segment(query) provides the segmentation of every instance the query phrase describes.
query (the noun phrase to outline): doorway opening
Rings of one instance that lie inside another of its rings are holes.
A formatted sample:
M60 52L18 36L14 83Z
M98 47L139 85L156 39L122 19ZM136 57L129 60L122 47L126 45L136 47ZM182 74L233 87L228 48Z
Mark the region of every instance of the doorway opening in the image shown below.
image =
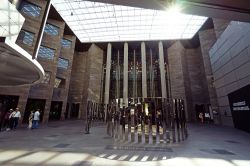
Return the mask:
M52 121L56 120L60 120L62 110L62 106L63 102L57 101L53 101L52 100L51 105L49 116L49 120Z
M203 104L195 104L196 120L197 121L199 122L200 121L199 114L202 113L204 117L204 115L206 110L205 109L205 105Z
M71 107L70 116L71 119L77 119L78 118L80 105L79 103L72 103Z
M4 95L0 95L0 131L1 129L7 127L4 125L8 125L4 122L7 122L5 116L8 111L8 110L13 109L13 110L17 107L19 98L19 96Z
M38 108L40 111L40 121L44 120L43 119L44 112L46 101L45 99L35 99L29 98L27 101L26 107L25 110L23 119L22 123L24 124L28 124L29 122L29 118L30 114L33 110L34 113Z

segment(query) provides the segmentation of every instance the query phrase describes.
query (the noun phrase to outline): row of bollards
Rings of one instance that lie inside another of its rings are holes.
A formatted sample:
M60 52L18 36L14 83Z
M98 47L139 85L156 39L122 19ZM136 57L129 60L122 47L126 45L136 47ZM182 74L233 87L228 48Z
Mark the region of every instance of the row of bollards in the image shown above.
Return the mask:
M155 144L164 143L174 143L183 141L188 137L185 115L184 105L184 101L180 99L174 99L170 100L158 98L148 98L141 102L135 102L136 100L130 103L128 107L121 106L121 104L117 100L106 106L106 114L105 112L107 127L107 134L113 137L117 141L121 141L135 143Z
M86 119L85 128L85 134L90 134L90 128L93 122L104 122L105 120L105 113L103 107L103 105L92 101L87 101Z

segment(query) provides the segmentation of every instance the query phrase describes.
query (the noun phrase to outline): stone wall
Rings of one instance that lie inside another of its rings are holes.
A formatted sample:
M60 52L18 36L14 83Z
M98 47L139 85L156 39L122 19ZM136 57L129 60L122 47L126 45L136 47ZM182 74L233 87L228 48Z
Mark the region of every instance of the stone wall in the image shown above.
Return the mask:
M103 68L103 50L94 44L92 44L89 49L88 51L86 67L86 72L84 80L83 96L83 100L82 102L83 106L81 112L81 117L84 118L85 118L87 106L87 101L90 101L98 103L100 102L101 90L102 66Z
M215 88L213 84L213 79L214 81L212 70L211 63L209 55L209 51L215 42L216 40L216 35L214 29L209 29L201 31L200 30L199 35L200 45L202 53L204 69L205 69L205 73L207 81L207 85L209 94L209 98L212 110L218 112L218 105L217 96ZM216 123L220 123L220 115L213 115L214 121Z
M219 108L220 112L222 116L222 123L225 125L233 126L233 123L230 110L228 98L228 94L240 88L245 86L250 83L250 24L248 23L236 22L232 21L226 29L221 35L220 37L215 43L209 52L210 57L211 61L213 74L214 78L214 86L215 86L218 98Z
M186 116L189 121L193 121L196 120L195 104L200 104L209 105L209 98L207 86L206 82L205 71L203 66L203 62L200 47L191 49L189 47L188 49L184 48L180 41L177 41L168 48L168 61L170 76L171 90L172 94L172 98L180 98L185 100L186 112Z
M88 52L76 52L74 56L72 71L70 86L69 95L69 102L70 104L75 103L79 103L80 105L80 109L79 118L84 119L86 114L87 102L88 101L92 101L98 103L100 102L101 88L102 69L103 65L103 50L98 47L94 44L92 44L89 49Z
M191 115L189 114L190 106L190 101L187 102L186 91L185 86L185 80L184 76L183 71L186 66L183 66L183 58L185 54L185 49L180 42L181 41L178 41L174 43L168 48L168 61L170 77L171 90L172 94L172 98L177 98L184 99L186 107L186 116L189 121L191 117ZM187 85L189 83L187 82L186 82Z
M72 42L70 48L65 48L61 47L60 54L60 56L58 57L68 60L69 63L67 69L57 68L57 70L56 77L60 78L65 79L64 87L56 88L53 89L53 95L52 100L55 101L61 101L63 102L61 115L61 119L64 119L65 117L67 103L68 97L69 87L71 74L73 58L74 56L76 36L64 35L63 38L68 40Z
M89 79L88 94L88 100L94 101L94 102L98 103L100 102L101 86L102 71L103 63L103 50L98 47L94 44L92 44L88 51L88 62L89 70L88 68Z
M230 22L230 20L219 19L217 18L213 18L214 29L216 36L216 38L219 38L224 31L226 29Z
M63 22L51 19L48 19L47 22L58 27L59 27L59 34L56 36L52 36L44 32L42 40L41 46L44 46L55 49L55 52L53 60L51 60L44 58L38 57L37 59L44 69L46 71L51 73L50 78L49 84L41 83L31 87L30 90L29 94L29 98L34 99L45 99L46 101L45 107L43 111L44 111L43 118L43 123L45 123L48 121L53 92L54 86L57 70L58 59L60 54L60 49L61 47L60 42L63 37L65 23Z
M71 76L69 92L69 96L68 100L71 107L72 102L73 103L79 103L80 105L80 111L79 118L85 117L83 103L84 99L83 98L85 87L86 78L87 60L88 52L75 52L74 55L73 63L72 68L72 72Z
M208 110L209 98L208 90L206 82L206 78L203 63L200 47L197 48L191 49L186 49L185 57L186 61L183 63L186 63L188 70L187 68L188 74L188 78L185 80L189 80L189 86L188 84L186 85L185 83L185 88L188 89L190 88L191 93L186 92L187 96L187 98L191 97L192 98L191 102L192 106L191 110L189 110L193 121L197 119L195 109L196 104L205 106L205 111L207 111ZM185 74L185 69L184 71L184 76Z

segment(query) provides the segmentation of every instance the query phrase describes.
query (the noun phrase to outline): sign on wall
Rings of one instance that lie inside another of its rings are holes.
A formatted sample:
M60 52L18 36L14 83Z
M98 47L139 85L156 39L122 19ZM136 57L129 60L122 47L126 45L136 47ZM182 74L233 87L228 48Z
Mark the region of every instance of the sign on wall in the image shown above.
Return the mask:
M233 92L229 94L228 95L229 101L233 119L234 124L235 128L237 128L246 131L250 133L250 84Z

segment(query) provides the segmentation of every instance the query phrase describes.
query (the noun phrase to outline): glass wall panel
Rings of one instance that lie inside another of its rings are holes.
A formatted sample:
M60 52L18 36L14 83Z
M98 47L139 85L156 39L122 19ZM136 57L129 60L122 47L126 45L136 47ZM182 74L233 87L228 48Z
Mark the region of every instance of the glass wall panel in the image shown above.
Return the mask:
M155 98L162 97L161 86L161 79L159 61L159 57L158 48L157 44L152 43L151 48L147 44L146 51L146 82L142 82L142 72L141 49L140 45L132 45L132 47L129 47L128 54L128 88L127 90L128 94L128 98L133 99L133 101L128 101L133 104L137 100L141 103L142 93L142 85L147 83L147 94L148 98ZM113 47L111 58L112 62L111 65L110 90L109 92L110 100L121 98L123 98L123 70L124 60L123 45L118 45L117 48ZM105 66L106 60L104 60L104 76L105 78ZM167 67L167 63L166 62L165 67ZM167 80L168 75L166 75ZM119 54L118 52L119 49Z
M147 48L146 55L146 59L147 67L146 65L147 75L147 89L148 97L161 97L161 84L160 79L161 81L160 75L159 62L159 58L158 53L156 47L151 47L153 48Z
M133 88L135 76L134 67L134 59L133 50L129 49L128 56L128 95L129 99L131 96L132 98L134 94L133 93Z
M35 34L24 30L21 30L17 39L17 41L20 41L25 44L31 46L33 45L34 35Z
M55 49L53 49L48 47L42 46L41 45L38 53L38 57L44 58L48 59L53 60L55 52Z
M72 41L65 39L61 39L61 46L64 48L71 48Z
M58 68L67 69L69 64L69 60L62 58L59 57L58 62L58 67L57 65Z
M38 6L34 4L29 3L25 1L24 0L21 4L20 8L21 12L27 15L34 17L39 17L41 13L41 7Z
M47 22L44 30L44 32L52 36L57 36L59 33L59 27L56 26L48 23Z
M117 92L116 94L117 88L116 90L117 82L117 78L118 80L117 73L118 75L117 67L118 63L117 65L117 53L116 49L112 49L111 54L112 52L111 57L111 63L110 78L110 93L109 95L110 99L114 99L118 96L116 96Z
M88 1L83 0L79 1L52 0L53 5L82 43L83 42L99 42L136 41L159 40L185 39L192 38L195 34L205 22L208 18L200 16L189 15L178 12L163 10L156 10L133 7ZM70 14L69 10L74 14Z

